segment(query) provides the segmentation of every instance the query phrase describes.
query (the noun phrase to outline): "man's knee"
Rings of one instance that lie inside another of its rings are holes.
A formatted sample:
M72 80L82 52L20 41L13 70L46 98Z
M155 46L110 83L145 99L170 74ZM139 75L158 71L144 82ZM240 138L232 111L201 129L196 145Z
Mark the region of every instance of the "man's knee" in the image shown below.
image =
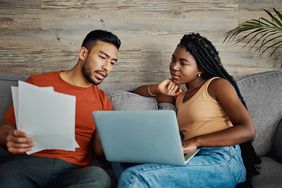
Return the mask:
M3 188L15 188L22 187L27 183L28 179L23 175L21 171L24 169L21 170L17 168L5 168L3 164L1 165L0 166L0 187ZM30 187L32 187L31 185Z
M91 177L95 177L94 180L97 183L98 187L110 187L111 185L111 179L108 173L103 169L99 167L95 166L90 166L92 167L87 167L90 172L89 172Z
M73 171L67 174L62 177L60 177L52 182L48 187L62 187L69 188L67 187L75 188L73 187L86 188L90 187L93 188L107 188L111 187L111 179L107 172L101 168L96 166L89 166L91 167L86 167L79 169Z

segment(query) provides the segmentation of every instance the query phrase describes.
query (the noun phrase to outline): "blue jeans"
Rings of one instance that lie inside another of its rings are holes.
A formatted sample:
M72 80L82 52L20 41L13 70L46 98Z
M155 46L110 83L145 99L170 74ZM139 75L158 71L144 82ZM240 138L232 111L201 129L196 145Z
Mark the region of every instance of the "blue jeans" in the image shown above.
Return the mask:
M65 187L72 188L94 188L111 187L111 181L109 176L102 168L95 166L84 167L82 168L62 160L58 159L49 158L32 156L17 156L5 161L0 164L0 188L17 188L22 187L35 188L40 187L61 188Z
M198 154L191 159L187 165L182 166L159 164L153 164L151 163L134 166L125 170L121 175L118 186L120 188L159 188L184 188L188 187L205 188L230 188L235 187L239 183L245 181L246 171L242 160L240 147L237 144L236 146L224 147L202 147Z

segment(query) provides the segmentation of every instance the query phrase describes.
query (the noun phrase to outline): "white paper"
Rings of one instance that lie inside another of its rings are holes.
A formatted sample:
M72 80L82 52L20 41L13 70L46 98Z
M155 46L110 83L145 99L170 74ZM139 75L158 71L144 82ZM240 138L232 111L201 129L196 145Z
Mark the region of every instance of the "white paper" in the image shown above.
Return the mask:
M14 111L16 121L17 127L19 126L18 121L18 87L14 86L11 86L12 96Z
M18 87L16 86L11 86L12 96L14 111L16 121L17 127L20 131L21 129L20 124L18 124ZM40 87L40 89L41 89L52 92L53 91L54 91L53 87Z
M52 91L50 88L45 89L23 82L19 81L19 85L17 89L12 87L13 99L15 110L15 114L18 127L28 135L34 139L35 145L28 154L47 149L58 149L74 151L79 146L75 140L75 96L68 95Z

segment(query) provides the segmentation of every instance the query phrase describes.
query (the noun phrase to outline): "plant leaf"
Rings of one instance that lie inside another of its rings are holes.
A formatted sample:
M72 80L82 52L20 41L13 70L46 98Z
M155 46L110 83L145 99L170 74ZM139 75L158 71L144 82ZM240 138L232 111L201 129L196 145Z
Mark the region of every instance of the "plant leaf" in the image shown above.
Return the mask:
M273 8L273 9L276 14L272 14L270 11L263 9L269 15L268 19L261 17L258 19L254 19L248 20L240 24L235 28L227 32L224 41L228 41L226 42L232 41L236 44L246 40L246 44L242 47L245 47L250 44L250 48L254 47L258 44L258 48L255 49L260 55L269 49L273 47L275 52L281 46L282 40L282 16L280 12ZM271 42L271 46L267 46L270 42ZM274 52L269 55L271 56Z
M254 44L249 48L253 48L263 37L265 37L267 34L272 33L276 31L272 31L264 30L265 33L262 33L264 34L260 33L259 32L254 35L248 42L248 43L252 41L250 40L253 40L258 34L263 34L256 40L256 42L254 42Z
M262 51L261 50L265 45L278 38L282 36L282 35L278 35L280 36L276 36L272 38L261 44L259 48L258 47L258 51ZM272 46L272 45L271 44L271 46Z
M274 21L281 27L282 27L282 23L274 16L268 11L265 9L264 9L266 13L267 11L267 13L272 19Z
M272 26L277 27L279 26L274 23L262 17L259 19L264 21L267 22L267 23L265 23L263 22L264 24L268 26L271 27L271 24ZM267 24L268 23L268 24Z
M250 36L251 35L255 33L257 33L252 37L251 38L252 40L255 36L264 32L263 29L259 28L242 37L237 40L236 40L235 44L236 44L244 40ZM250 40L246 43L248 44L250 41Z
M280 44L276 47L275 48L270 55L271 57L274 53L274 52L282 46L282 43ZM282 68L282 63L281 66L280 68ZM281 42L281 41L280 40L280 42Z
M261 27L261 25L259 21L254 19L247 21L241 24L237 27L227 32L227 34L224 40L224 43L228 38L228 42L231 38L231 40L234 40L239 33L250 30Z
M277 15L280 19L282 22L282 14L275 9L273 7L273 9Z
M274 32L270 34L263 39L261 45L261 49L264 45L264 44L268 43L277 38L281 37L282 35L278 36L268 40L269 41L266 41L268 38L274 35L279 34L279 32L277 33L278 32Z
M262 55L264 52L273 47L276 45L279 45L277 44L282 43L282 41L278 41L278 42L272 45L267 47L267 48L262 51L260 55ZM280 45L275 48L275 49L279 48L281 45Z

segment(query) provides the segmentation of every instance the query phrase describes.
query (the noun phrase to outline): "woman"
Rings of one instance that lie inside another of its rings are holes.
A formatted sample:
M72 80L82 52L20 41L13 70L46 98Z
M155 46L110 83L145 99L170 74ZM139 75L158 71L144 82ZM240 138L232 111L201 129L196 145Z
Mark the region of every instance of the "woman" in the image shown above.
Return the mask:
M243 99L234 79L229 75L222 65L217 51L210 41L198 34L183 35L183 37L173 53L170 65L171 78L165 80L158 84L138 87L134 92L144 96L149 96L154 97L160 102L175 102L178 111L177 116L179 127L181 134L184 152L190 150L201 148L198 154L185 166L179 166L159 164L144 164L131 167L125 170L120 177L118 186L121 188L132 187L207 187L235 187L239 185L243 186L250 187L250 177L257 173L255 165L260 163L260 159L256 155L250 142L255 136L255 130ZM188 90L184 91L179 86L184 84Z

